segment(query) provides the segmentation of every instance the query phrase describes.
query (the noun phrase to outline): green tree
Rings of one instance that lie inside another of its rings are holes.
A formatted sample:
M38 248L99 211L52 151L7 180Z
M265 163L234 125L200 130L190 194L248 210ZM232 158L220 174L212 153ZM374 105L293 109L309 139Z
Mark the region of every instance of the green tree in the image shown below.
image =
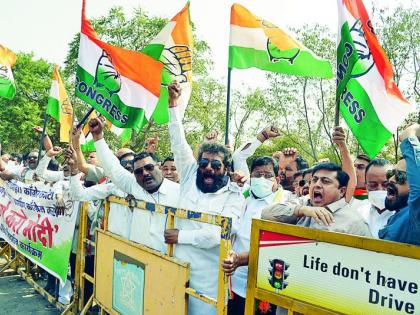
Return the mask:
M18 53L16 64L13 69L14 76L17 87L17 93L13 100L0 99L0 132L2 145L5 152L25 152L39 147L40 136L37 136L32 129L36 125L42 125L43 121L50 88L52 71L52 65L41 59L35 60L32 53ZM57 123L51 122L49 130L50 135L57 143L58 141L56 134Z

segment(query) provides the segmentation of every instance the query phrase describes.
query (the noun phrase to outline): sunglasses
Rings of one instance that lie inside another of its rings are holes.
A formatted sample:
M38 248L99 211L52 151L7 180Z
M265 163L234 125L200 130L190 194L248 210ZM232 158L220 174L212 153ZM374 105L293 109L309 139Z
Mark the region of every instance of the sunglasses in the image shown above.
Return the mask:
M155 166L154 164L147 164L142 167L137 168L134 170L134 174L139 175L143 175L144 170L149 171L147 172L152 172L154 170Z
M126 167L128 165L129 165L133 166L134 164L134 160L121 160L120 163L121 166Z
M401 185L405 184L405 183L407 179L407 175L405 171L395 170L388 170L386 176L388 180L394 176L397 184Z
M300 187L304 187L306 185L307 181L305 179L301 179L303 180L300 180L298 184L299 184Z
M222 166L222 162L218 161L220 160L215 160L209 161L208 159L202 158L198 163L199 168L203 168L202 169L206 168L209 164L210 163L211 168L214 170L220 170Z

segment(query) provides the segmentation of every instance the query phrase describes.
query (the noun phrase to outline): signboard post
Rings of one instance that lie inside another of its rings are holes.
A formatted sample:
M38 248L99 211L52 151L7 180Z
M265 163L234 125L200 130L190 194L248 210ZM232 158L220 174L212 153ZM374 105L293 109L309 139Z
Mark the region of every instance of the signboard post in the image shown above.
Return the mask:
M405 314L416 314L420 312L420 247L344 234L323 231L259 220L253 220L246 311L247 315L252 314L256 298L266 300L271 303L300 313L315 312L319 314L339 313L350 314L393 314L397 312Z

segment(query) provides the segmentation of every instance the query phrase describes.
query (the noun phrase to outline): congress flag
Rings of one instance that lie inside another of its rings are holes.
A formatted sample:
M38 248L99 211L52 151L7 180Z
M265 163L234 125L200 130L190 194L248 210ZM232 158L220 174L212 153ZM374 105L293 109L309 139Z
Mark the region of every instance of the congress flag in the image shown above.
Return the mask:
M379 43L370 19L362 1L358 0L338 0L339 22L337 57L337 102L340 102L340 112L366 154L372 158L378 153L403 121L414 108L402 95L393 79L393 68Z
M85 0L83 0L82 21L76 81L76 96L91 105L114 125L121 128L132 128L139 130L144 124L145 119L150 119L155 109L160 95L162 63L145 54L113 46L100 40L85 14Z
M0 45L0 96L10 100L14 97L16 92L16 88L12 71L12 68L16 62L16 57L14 53L10 50L4 46Z
M229 58L229 68L245 69L253 67L268 71L300 76L308 76L324 78L332 78L333 76L331 64L326 60L320 58L298 41L273 24L254 15L244 7L238 4L233 4L231 10Z
M49 98L48 99L47 110L47 114L54 118L56 121L60 122L60 142L69 142L70 138L70 131L72 126L73 120L73 108L71 104L66 91L62 80L60 76L58 66L55 66L54 68Z

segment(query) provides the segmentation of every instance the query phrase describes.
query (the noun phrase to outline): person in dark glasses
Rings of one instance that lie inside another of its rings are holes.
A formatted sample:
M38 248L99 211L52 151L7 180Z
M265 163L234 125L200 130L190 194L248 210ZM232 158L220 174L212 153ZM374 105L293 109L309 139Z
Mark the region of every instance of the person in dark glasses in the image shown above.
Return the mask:
M197 161L194 157L193 151L186 140L178 106L178 99L181 94L179 83L174 82L168 86L169 96L169 110L170 114L169 131L172 151L180 179L180 190L179 207L196 211L232 217L234 227L241 212L244 201L244 197L238 187L231 184L228 174L231 164L231 155L225 146L217 143L203 143L199 149ZM190 263L190 286L202 294L216 299L217 293L217 275L219 268L220 227L215 226L190 220L176 220L176 229L165 230L165 241L169 244L175 244L175 257ZM189 297L188 314L197 315L211 315L216 313L215 307L191 297Z
M412 244L420 245L420 144L419 140L420 136L420 124L413 124L404 130L400 135L400 147L403 157L395 166L393 169L388 171L387 176L388 182L385 203L386 208L390 210L395 210L396 212L388 221L386 226L379 231L379 237L382 239Z
M99 118L94 118L89 123L90 131L94 140L98 159L104 170L106 176L120 189L124 192L133 196L135 199L144 200L151 203L160 204L172 207L177 207L179 196L179 184L171 181L164 178L157 162L156 157L153 153L143 152L136 154L133 160L133 174L122 165L124 162L119 160L112 152L103 138L103 123ZM166 224L166 216L150 211L146 211L134 209L132 217L130 232L130 240L140 243L159 251L166 252L167 247L164 242L164 232Z

